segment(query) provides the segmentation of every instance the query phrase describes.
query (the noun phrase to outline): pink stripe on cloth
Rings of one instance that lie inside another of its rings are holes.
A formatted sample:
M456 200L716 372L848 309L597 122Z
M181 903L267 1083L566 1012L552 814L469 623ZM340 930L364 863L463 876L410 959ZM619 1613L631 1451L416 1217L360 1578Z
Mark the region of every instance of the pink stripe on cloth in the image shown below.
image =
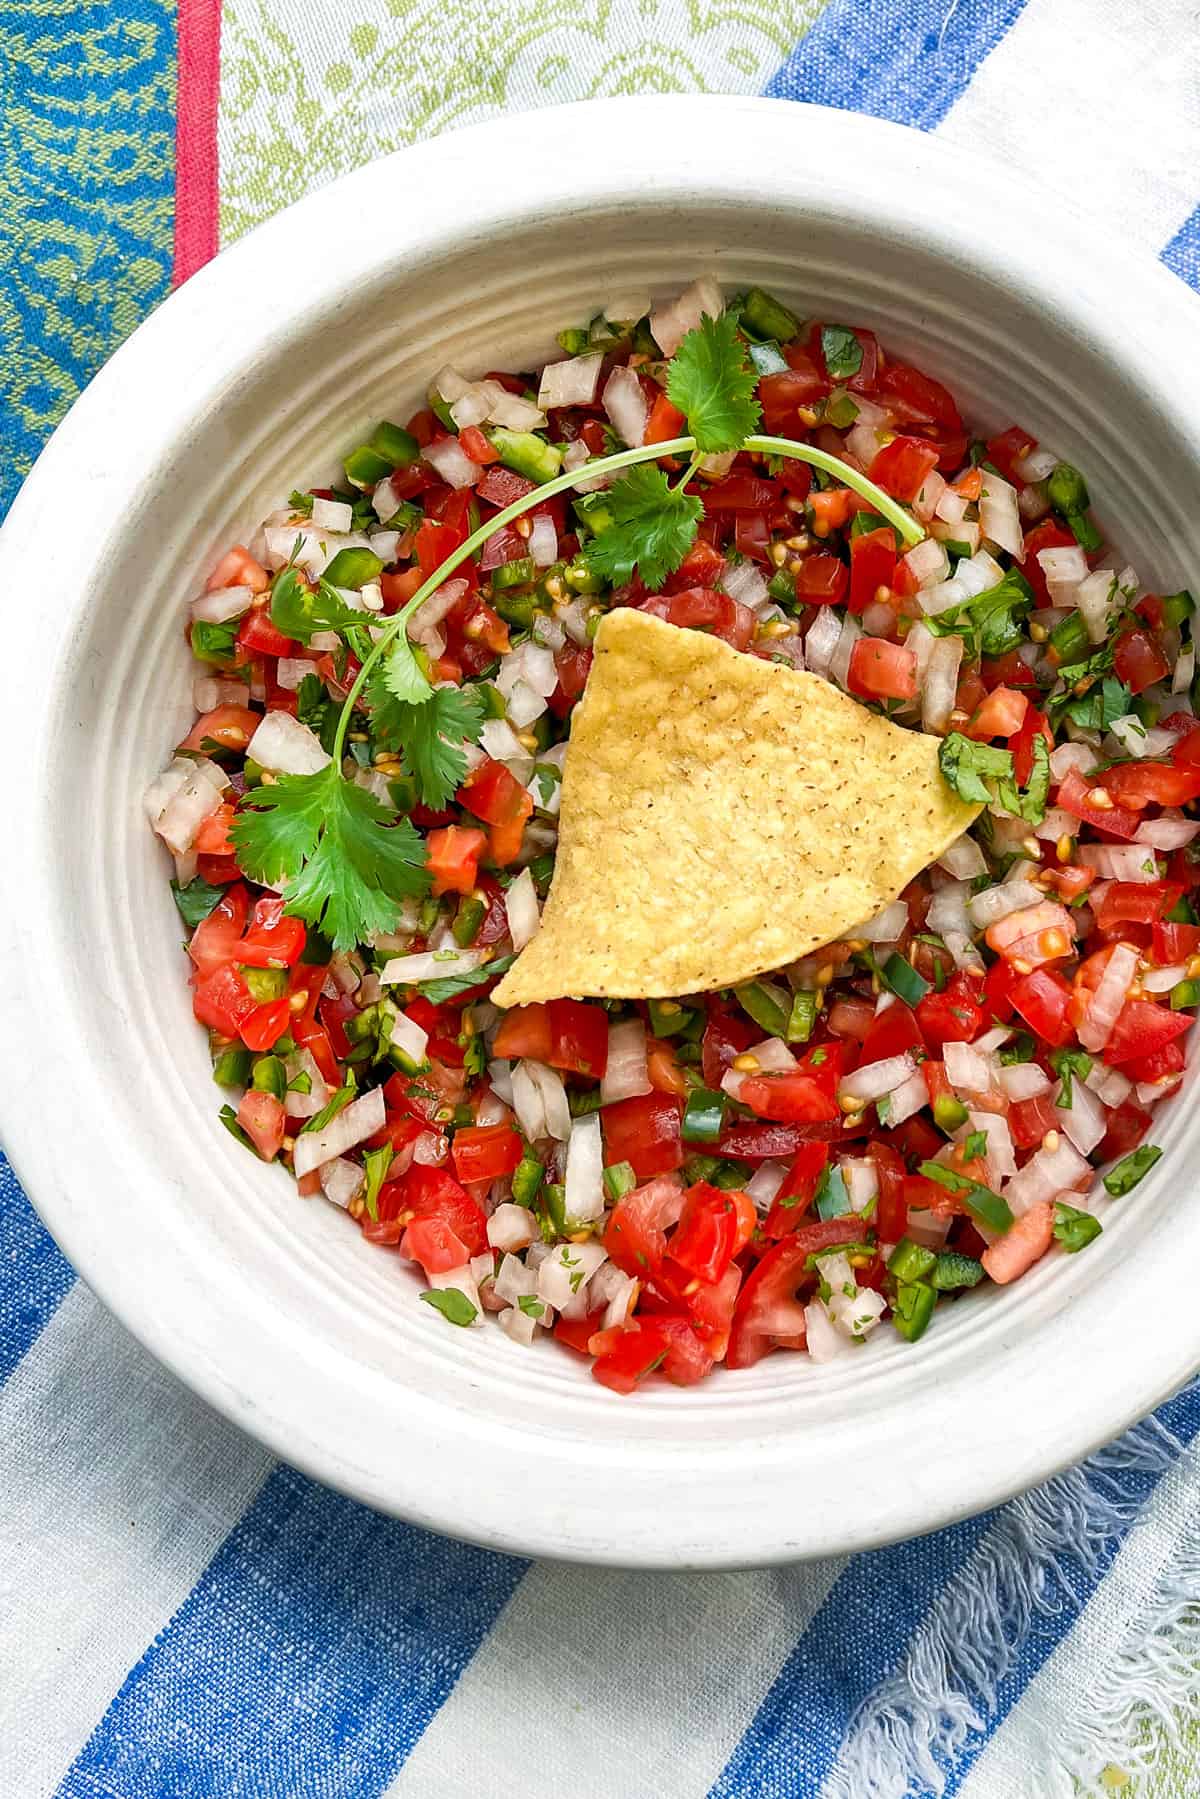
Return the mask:
M178 286L215 255L218 247L218 192L217 113L220 57L221 0L177 0L177 68L176 183L174 250L174 283Z

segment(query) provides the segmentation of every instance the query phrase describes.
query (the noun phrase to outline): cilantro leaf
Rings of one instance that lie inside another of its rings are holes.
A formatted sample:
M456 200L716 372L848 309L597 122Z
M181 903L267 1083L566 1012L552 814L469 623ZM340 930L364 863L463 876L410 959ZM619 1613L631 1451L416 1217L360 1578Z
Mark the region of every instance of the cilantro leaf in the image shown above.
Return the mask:
M1102 1227L1099 1219L1060 1200L1056 1202L1053 1232L1054 1238L1061 1243L1066 1253L1075 1254L1101 1233Z
M321 580L315 590L311 589L294 566L289 565L280 571L273 582L270 606L271 621L284 636L307 644L315 631L330 630L340 631L370 622L370 615L347 606L330 583Z
M389 693L398 700L419 705L425 703L432 693L432 687L419 663L406 632L400 631L382 664L383 681Z
M850 328L838 325L824 326L821 333L822 351L830 379L836 382L850 379L861 370L863 359L862 343Z
M379 741L401 752L404 771L415 778L422 803L435 809L443 807L465 778L467 766L464 744L477 741L483 722L483 704L475 689L449 686L428 689L424 703L395 697L389 683L390 660L376 666L367 681L374 734ZM423 681L414 658L411 666Z
M343 779L333 763L312 775L282 776L273 784L255 789L230 829L241 866L251 879L273 886L286 882L286 910L328 935L336 949L348 949L378 933L395 930L401 900L425 895L429 884L422 839L407 818L393 824L396 815L366 790Z
M1085 1051L1061 1048L1050 1052L1049 1061L1060 1079L1061 1089L1056 1105L1061 1109L1073 1109L1072 1078L1077 1077L1083 1081L1093 1068L1092 1058Z
M1050 783L1049 750L1044 737L1033 739L1031 775L1024 790L1017 785L1011 751L971 740L957 732L951 732L943 740L938 754L942 775L959 796L967 802L989 805L1034 824L1044 819Z
M699 326L686 334L666 372L668 399L687 416L689 430L701 452L708 454L738 449L759 424L762 414L756 397L757 371L750 365L735 313L727 312L715 319L704 315Z
M450 1287L445 1289L424 1291L419 1295L420 1299L434 1307L448 1322L463 1327L471 1325L478 1316L478 1308L460 1289Z
M1100 731L1107 730L1116 719L1127 716L1132 712L1133 697L1130 689L1114 677L1105 677L1098 687L1094 686L1082 696L1071 694L1062 710L1065 716L1081 728Z
M631 580L635 567L647 588L655 591L682 562L694 540L703 509L701 498L670 487L663 471L652 463L632 466L608 491L606 498L613 522L597 535L585 552L587 564L597 576L615 586Z
M424 998L437 1005L444 1004L504 973L517 958L514 953L496 958L467 973L431 979L418 984L418 990Z
M193 930L203 921L223 898L226 891L225 886L212 886L197 876L189 883L182 885L174 879L171 883L172 893L183 920Z
M963 636L972 657L1005 655L1024 640L1021 624L1032 606L1033 594L1025 578L1015 569L1010 569L1001 581L969 601L946 612L926 618L923 622L934 635L958 634Z

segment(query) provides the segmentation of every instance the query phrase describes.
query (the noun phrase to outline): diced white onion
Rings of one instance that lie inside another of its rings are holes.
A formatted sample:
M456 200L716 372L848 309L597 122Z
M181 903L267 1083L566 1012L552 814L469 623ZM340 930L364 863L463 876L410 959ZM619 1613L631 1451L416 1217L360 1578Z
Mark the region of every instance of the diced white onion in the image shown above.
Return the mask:
M331 1202L343 1209L348 1209L351 1201L363 1186L366 1174L361 1166L345 1158L338 1157L321 1165L319 1176L322 1193Z
M868 1158L845 1158L840 1165L843 1178L852 1213L861 1214L873 1200L877 1199L879 1191L878 1173L874 1162Z
M1113 950L1078 1030L1079 1041L1090 1053L1102 1050L1108 1041L1129 989L1137 973L1138 953L1130 946L1118 941Z
M1020 562L1024 554L1024 541L1016 490L999 476L985 469L982 473L981 495L979 503L979 520L984 536L998 545Z
M446 365L436 374L432 385L438 395L450 406L471 388L472 384L457 370L450 365Z
M428 1041L428 1033L405 1012L399 1009L394 1017L390 1017L390 1043L416 1067L420 1067L426 1060Z
M1082 865L1094 868L1102 878L1149 885L1159 879L1156 857L1151 847L1133 843L1118 845L1085 844L1077 851L1077 859Z
M745 1190L753 1202L760 1215L765 1215L770 1209L788 1171L787 1164L781 1162L763 1161L747 1183Z
M648 405L636 372L625 366L614 367L603 389L602 404L618 434L629 447L639 447L643 443L648 414Z
M896 1091L911 1077L915 1066L911 1053L904 1054L869 1063L842 1077L838 1085L838 1099L849 1098L866 1104Z
M964 517L969 502L951 486L947 486L940 496L935 507L935 518L955 527Z
M890 1094L888 1106L888 1127L897 1126L918 1113L928 1104L928 1089L923 1075L918 1069Z
M1173 694L1183 693L1189 690L1195 677L1196 659L1194 645L1188 644L1182 650L1175 663L1171 683L1171 690Z
M190 850L201 824L223 804L222 790L206 770L217 767L203 759L178 758L147 790L145 798L146 809L154 829L177 857L183 856ZM228 778L218 770L222 783Z
M546 364L541 375L538 396L538 406L544 411L593 403L603 358L601 353L590 353L562 361Z
M797 1068L797 1060L785 1043L781 1039L772 1037L752 1046L746 1053L754 1057L761 1072L770 1073L785 1073Z
M480 734L480 746L488 757L507 766L523 786L532 774L535 757L521 743L508 720L492 718L485 721Z
M270 772L297 775L315 773L327 766L331 759L312 730L288 712L274 709L266 713L247 746L247 759L252 760Z
M1108 570L1097 570L1080 581L1075 594L1075 603L1086 624L1090 643L1097 644L1104 642L1107 636L1115 589L1114 578Z
M331 531L341 533L350 533L353 529L353 509L351 503L325 499L314 495L311 514L311 522L314 529Z
M955 703L959 669L964 649L963 640L956 634L936 639L930 652L922 680L922 724L927 731L941 733L947 729Z
M492 401L492 395L488 384L476 383L466 389L459 399L450 408L451 418L460 431L473 426L477 427L488 419Z
M619 1280L609 1298L601 1324L602 1329L610 1329L624 1324L629 1318L640 1289L638 1283L630 1276L621 1274ZM605 1269L601 1269L588 1285L592 1291Z
M540 1093L545 1117L546 1133L561 1142L567 1142L572 1133L572 1123L564 1084L557 1072L539 1062L527 1059L523 1064Z
M526 729L547 711L548 699L539 693L523 679L516 678L511 682L507 700L507 715L510 723L518 730Z
M769 602L768 586L762 572L754 562L748 560L727 567L720 581L721 588L732 597L748 607L756 610Z
M1071 545L1038 551L1037 559L1044 575L1052 604L1056 607L1074 607L1080 585L1089 573L1086 557L1080 545Z
M829 673L831 680L842 688L846 687L850 662L854 646L863 634L854 618L848 612L843 618L838 640L831 659Z
M197 712L203 714L225 704L241 706L246 706L250 698L250 689L246 683L207 676L197 676L193 682L193 704Z
M970 881L979 874L987 872L987 863L981 848L969 833L965 833L940 856L936 865L960 881Z
M1145 991L1155 993L1168 992L1186 977L1186 964L1178 964L1171 966L1146 970L1140 977L1140 984Z
M276 680L279 687L288 691L297 691L306 676L317 673L317 664L309 658L280 657L276 666Z
M641 1019L633 1019L609 1024L607 1061L600 1089L602 1106L651 1092L652 1086L647 1071L646 1029Z
M831 606L821 606L816 609L817 614L805 637L805 657L810 671L828 679L833 655L841 635L841 622L837 614L837 609Z
M447 437L425 446L422 452L423 459L429 463L449 486L455 489L463 489L476 485L482 477L484 470L482 465L472 460L463 449L456 438Z
M504 1254L494 1278L493 1291L498 1299L515 1306L521 1297L533 1297L537 1290L536 1272L515 1254L509 1252Z
M983 1133L987 1140L986 1159L987 1183L995 1189L1003 1180L1016 1173L1016 1162L1012 1138L1006 1118L996 1113L971 1108L968 1115L970 1131Z
M544 426L546 422L544 413L536 404L519 396L510 394L498 383L484 383L480 384L489 391L490 399L488 420L504 428L523 432L534 431Z
M378 974L382 985L414 985L431 980L471 973L487 960L492 952L486 949L465 949L453 951L423 952L395 957L388 960Z
M1039 447L1017 460L1014 467L1023 482L1034 483L1045 480L1058 465L1060 460L1054 453Z
M475 1308L475 1314L470 1323L470 1327L481 1328L483 1323L482 1308L477 1281L471 1264L469 1263L443 1273L427 1272L426 1277L431 1288L438 1290L456 1290L461 1292Z
M1008 1099L1014 1103L1018 1103L1035 1098L1049 1089L1052 1084L1050 1078L1036 1062L1000 1065L997 1074L998 1083Z
M927 538L906 553L904 560L921 589L946 580L949 575L949 560L943 545L933 538Z
M1015 1215L1021 1216L1033 1205L1076 1187L1080 1180L1092 1173L1089 1166L1066 1136L1060 1132L1057 1147L1052 1151L1043 1145L1004 1187L1004 1195Z
M510 885L505 894L505 905L510 937L515 950L521 951L537 932L540 921L539 903L531 872L527 867Z
M522 683L534 693L545 699L554 693L559 681L552 651L528 640L503 657L496 678L497 689L509 700L518 682Z
M1023 879L986 888L967 901L967 912L977 929L984 930L1011 914L1038 904L1044 897L1043 891Z
M1200 832L1200 822L1189 820L1178 815L1164 813L1160 818L1143 821L1136 830L1134 841L1159 850L1170 851L1191 843Z
M546 513L533 518L528 541L529 553L536 567L549 567L556 559L558 551L558 537L553 519Z
M1050 807L1047 811L1041 823L1033 828L1033 835L1040 840L1052 841L1056 842L1064 836L1073 837L1079 829L1079 821L1060 807Z
M591 1114L574 1120L567 1148L564 1207L569 1219L589 1222L601 1216L605 1203L602 1183L603 1161L600 1118L598 1114Z
M1080 1154L1086 1156L1100 1143L1107 1130L1107 1115L1099 1097L1082 1082L1074 1079L1071 1084L1071 1107L1057 1107L1059 1126Z
M954 1087L969 1092L980 1094L988 1092L993 1085L993 1072L990 1059L968 1044L959 1042L949 1041L943 1045L943 1057L947 1078Z
M1117 1069L1110 1068L1101 1061L1095 1061L1086 1079L1086 1084L1097 1096L1106 1107L1115 1108L1123 1104L1133 1090L1133 1083Z
M234 586L206 592L190 604L190 617L197 622L221 623L240 617L248 611L254 599L252 589L244 586Z
M302 1176L355 1146L382 1128L386 1121L383 1088L376 1088L351 1102L320 1131L301 1133L296 1139L293 1161L296 1176Z
M921 487L912 503L915 516L923 523L929 523L935 515L937 507L947 487L946 479L934 468L924 478Z
M824 1304L818 1297L805 1306L806 1332L806 1346L811 1360L817 1363L824 1363L849 1350L853 1346L850 1337L835 1327Z
M870 919L844 934L846 939L863 941L871 943L892 943L898 940L909 922L908 907L904 901L897 900L884 907Z
M563 1243L554 1246L549 1254L539 1264L537 1275L537 1297L558 1310L565 1310L607 1258L606 1253L599 1243L590 1241L581 1244ZM574 1216L569 1199L564 1202L569 1216Z
M701 277L672 303L654 307L650 314L649 324L652 335L665 356L672 357L688 332L700 324L702 316L719 317L724 309L724 302L719 285L710 277Z
M518 1308L506 1307L498 1315L498 1323L508 1337L519 1344L526 1347L532 1345L539 1326L546 1323L551 1313L544 1313L541 1319L536 1318Z

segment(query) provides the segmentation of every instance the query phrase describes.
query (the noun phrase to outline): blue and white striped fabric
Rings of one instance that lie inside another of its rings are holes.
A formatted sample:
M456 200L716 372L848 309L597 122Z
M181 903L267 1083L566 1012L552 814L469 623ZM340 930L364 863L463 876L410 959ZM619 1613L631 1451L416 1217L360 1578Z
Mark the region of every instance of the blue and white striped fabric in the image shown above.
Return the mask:
M884 1799L943 1792L974 1799L1046 1799L1111 1788L1130 1770L1141 1794L1196 1793L1200 1774L1185 1745L1200 1664L1200 1388L1188 1389L1118 1444L1037 1492L929 1538L847 1560L743 1575L643 1576L539 1566L449 1542L371 1512L276 1464L153 1363L76 1279L0 1162L0 1799L355 1799L551 1795L562 1799ZM770 94L875 113L990 150L1023 178L1083 189L1123 239L1147 246L1200 288L1200 25L1193 0L833 0L769 85Z

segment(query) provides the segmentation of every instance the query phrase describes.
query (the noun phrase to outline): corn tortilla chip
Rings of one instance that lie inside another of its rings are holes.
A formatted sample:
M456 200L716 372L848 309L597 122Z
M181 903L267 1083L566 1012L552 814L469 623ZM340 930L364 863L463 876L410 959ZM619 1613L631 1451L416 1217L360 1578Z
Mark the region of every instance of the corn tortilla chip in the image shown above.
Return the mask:
M556 868L540 928L492 996L503 1007L566 996L671 997L731 986L794 961L872 916L969 827L981 808L961 802L939 773L938 738L893 725L818 677L734 651L720 639L623 608L602 619L587 689L575 713L563 778Z

